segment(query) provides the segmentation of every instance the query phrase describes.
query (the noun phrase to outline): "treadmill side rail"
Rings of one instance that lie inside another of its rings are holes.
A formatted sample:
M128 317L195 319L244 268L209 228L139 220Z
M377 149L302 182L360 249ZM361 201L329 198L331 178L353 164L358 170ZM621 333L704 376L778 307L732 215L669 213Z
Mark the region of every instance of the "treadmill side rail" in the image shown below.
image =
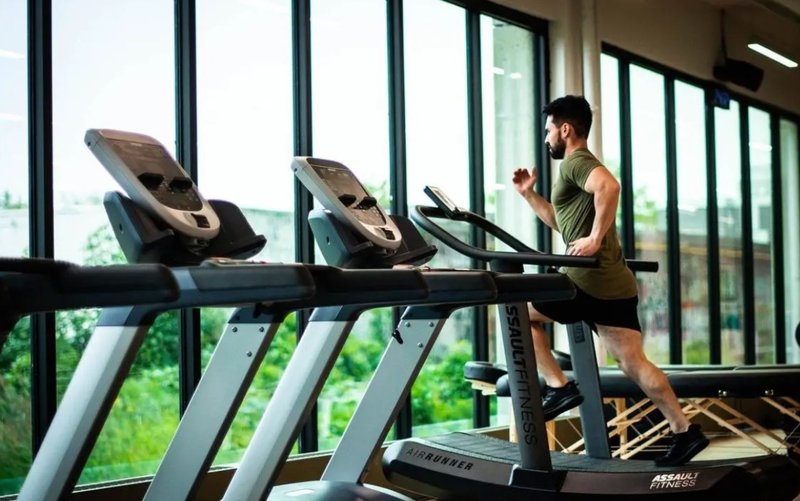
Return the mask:
M254 315L254 307L234 311L183 416L168 448L151 482L144 499L149 500L189 499L193 498L203 476L207 472L232 421L285 315Z
M64 395L39 451L24 482L18 499L22 501L33 501L61 499L71 492L96 441L103 423L108 414L136 354L150 326L150 324L131 327L117 326L98 326L89 341ZM130 311L134 308L119 308Z

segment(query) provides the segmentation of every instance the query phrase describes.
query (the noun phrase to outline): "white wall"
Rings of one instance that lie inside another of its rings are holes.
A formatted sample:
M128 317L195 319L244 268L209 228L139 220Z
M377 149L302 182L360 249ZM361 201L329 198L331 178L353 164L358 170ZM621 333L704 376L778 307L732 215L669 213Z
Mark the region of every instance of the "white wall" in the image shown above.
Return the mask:
M720 51L720 10L712 4L697 0L596 0L598 31L600 40L675 69L706 80L713 80L712 69ZM731 90L796 113L800 114L800 68L788 69L749 50L746 46L748 41L757 38L772 44L796 58L800 57L800 25L754 4L735 5L726 9L726 32L729 57L750 62L766 70L761 89L755 93L728 83ZM580 33L580 18L570 14L581 7L579 0L497 0L500 4L553 21L551 25L552 63L551 68L553 83L551 95L556 96L572 90L569 84L573 61L564 59L572 42L562 39Z

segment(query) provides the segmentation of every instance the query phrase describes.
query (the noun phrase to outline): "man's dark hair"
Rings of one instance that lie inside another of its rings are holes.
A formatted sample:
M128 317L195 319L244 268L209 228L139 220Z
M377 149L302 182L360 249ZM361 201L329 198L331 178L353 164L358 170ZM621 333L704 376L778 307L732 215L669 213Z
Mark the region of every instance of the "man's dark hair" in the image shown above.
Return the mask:
M545 117L552 116L553 124L560 126L565 122L571 124L577 136L583 138L587 138L592 124L592 113L590 105L583 96L568 95L563 97L559 98L544 106L542 112Z

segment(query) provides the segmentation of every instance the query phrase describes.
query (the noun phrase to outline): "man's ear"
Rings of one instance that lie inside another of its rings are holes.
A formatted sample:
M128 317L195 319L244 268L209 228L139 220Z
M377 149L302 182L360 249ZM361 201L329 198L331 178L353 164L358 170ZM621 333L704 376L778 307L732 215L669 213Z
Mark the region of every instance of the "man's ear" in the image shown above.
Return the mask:
M568 122L563 122L560 128L560 131L562 135L562 137L566 139L568 137L569 137L570 133L573 132L572 127Z

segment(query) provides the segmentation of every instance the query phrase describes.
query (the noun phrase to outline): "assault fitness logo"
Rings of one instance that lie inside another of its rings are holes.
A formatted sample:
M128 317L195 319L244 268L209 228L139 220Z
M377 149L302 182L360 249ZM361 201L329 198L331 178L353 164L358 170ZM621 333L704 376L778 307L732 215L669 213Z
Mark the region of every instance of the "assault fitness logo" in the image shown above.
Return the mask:
M651 482L650 490L673 489L695 487L700 472L687 472L685 473L679 473L661 474L654 476Z

